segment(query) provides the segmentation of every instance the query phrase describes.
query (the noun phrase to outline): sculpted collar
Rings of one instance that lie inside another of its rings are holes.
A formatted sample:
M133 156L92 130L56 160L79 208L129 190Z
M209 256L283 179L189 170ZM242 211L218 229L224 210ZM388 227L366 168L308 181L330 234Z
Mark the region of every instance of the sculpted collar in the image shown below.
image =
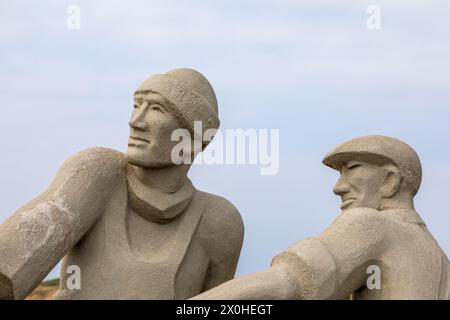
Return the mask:
M187 178L185 184L177 192L170 194L165 193L145 185L133 174L129 174L127 177L128 195L128 200L132 208L140 215L146 219L157 223L164 224L175 220L186 208L189 204L192 198L195 189L194 188L191 181Z

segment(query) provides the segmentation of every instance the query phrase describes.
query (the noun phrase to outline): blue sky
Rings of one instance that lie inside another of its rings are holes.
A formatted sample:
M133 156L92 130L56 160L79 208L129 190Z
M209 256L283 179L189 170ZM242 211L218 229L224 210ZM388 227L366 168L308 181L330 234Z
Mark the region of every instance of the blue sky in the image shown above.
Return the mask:
M266 268L275 254L295 241L318 234L328 226L339 213L339 199L331 192L338 175L321 164L322 157L334 146L353 137L368 134L381 134L394 136L412 145L420 155L424 169L423 185L416 199L417 209L444 250L450 254L450 138L450 3L444 0L424 1L238 1L193 1L1 1L0 7L0 93L2 116L0 120L0 166L1 222L46 187L63 161L77 151L92 146L103 146L125 151L133 92L147 76L179 67L191 67L199 70L212 82L218 98L222 129L232 128L280 129L280 172L274 176L260 176L258 167L246 165L202 165L191 168L190 177L199 189L224 196L234 203L243 216L246 230L244 247L238 269L240 275ZM81 7L81 29L70 31L66 26L66 9L71 3ZM381 30L368 30L366 8L375 3L381 8Z

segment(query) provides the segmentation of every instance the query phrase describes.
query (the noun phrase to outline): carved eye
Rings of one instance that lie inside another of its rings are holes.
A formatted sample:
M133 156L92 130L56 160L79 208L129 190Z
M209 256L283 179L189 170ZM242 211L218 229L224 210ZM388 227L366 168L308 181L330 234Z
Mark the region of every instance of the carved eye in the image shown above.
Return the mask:
M135 109L140 107L142 105L142 101L139 99L135 99L134 102L134 107Z
M164 112L164 110L161 105L157 104L151 104L151 110L159 111L160 112Z
M348 165L347 164L347 169L348 169L350 170L361 166L361 164L357 163L352 163Z

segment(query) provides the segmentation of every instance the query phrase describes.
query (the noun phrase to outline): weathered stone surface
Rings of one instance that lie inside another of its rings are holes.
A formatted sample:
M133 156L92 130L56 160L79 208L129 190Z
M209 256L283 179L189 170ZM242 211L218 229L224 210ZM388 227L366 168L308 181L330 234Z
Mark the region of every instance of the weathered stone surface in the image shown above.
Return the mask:
M79 152L65 162L47 190L21 208L0 226L0 299L23 299L38 286L51 269L64 257L61 273L61 284L56 299L186 299L234 277L243 238L243 222L237 209L226 199L197 190L187 177L191 163L174 164L171 152L176 142L171 140L173 130L184 129L191 132L195 121L203 121L206 128L218 129L219 123L217 101L212 87L204 76L192 69L177 69L164 74L150 77L136 91L133 111L130 122L130 135L127 153L123 153L110 149L96 147ZM195 158L197 150L193 150L190 157ZM204 141L201 146L206 147L209 141Z
M342 198L341 215L318 237L301 240L276 256L268 270L230 281L198 296L193 299L344 299L350 296L354 299L449 299L450 276L448 259L414 208L414 197L419 189L422 173L419 157L411 147L396 139L383 136L366 136L351 140L339 146L328 154L323 163L339 171L341 175L333 191ZM380 284L368 283L371 270L379 273Z

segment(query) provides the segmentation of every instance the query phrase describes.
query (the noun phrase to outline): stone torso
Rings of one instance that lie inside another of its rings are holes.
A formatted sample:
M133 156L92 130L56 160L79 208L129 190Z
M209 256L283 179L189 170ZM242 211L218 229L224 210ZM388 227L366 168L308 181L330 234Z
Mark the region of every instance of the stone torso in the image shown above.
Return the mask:
M60 288L56 299L181 299L188 298L234 277L243 239L243 225L241 216L235 207L224 198L196 190L187 178L183 179L181 187L170 193L164 193L141 180L132 180L135 170L122 153L111 149L95 147L80 151L64 162L49 187L41 194L21 208L0 226L0 298L24 299L39 285L48 273L62 259Z
M196 235L207 202L201 192L194 190L192 197L180 215L173 221L163 224L150 221L137 212L130 204L127 188L126 180L117 186L115 193L102 216L88 233L71 251L64 259L61 274L61 288L56 299L186 299L201 292L207 272L209 259L200 241ZM78 265L81 271L81 290L69 290L66 285L70 274L64 273L70 265Z
M352 295L352 299L381 299L385 300L408 299L422 300L437 299L445 299L448 275L447 271L448 259L415 211L409 210L397 210L397 214L383 213L388 221L389 246L374 263L378 263L381 271L381 289L368 289L366 285Z
M357 208L341 214L319 237L305 239L296 243L274 258L273 265L286 265L297 282L298 291L296 298L301 299L378 299L448 299L448 259L428 230L418 214L412 210L391 210L381 211L365 208ZM378 267L381 278L381 288L366 285L373 272L368 270L370 266Z

